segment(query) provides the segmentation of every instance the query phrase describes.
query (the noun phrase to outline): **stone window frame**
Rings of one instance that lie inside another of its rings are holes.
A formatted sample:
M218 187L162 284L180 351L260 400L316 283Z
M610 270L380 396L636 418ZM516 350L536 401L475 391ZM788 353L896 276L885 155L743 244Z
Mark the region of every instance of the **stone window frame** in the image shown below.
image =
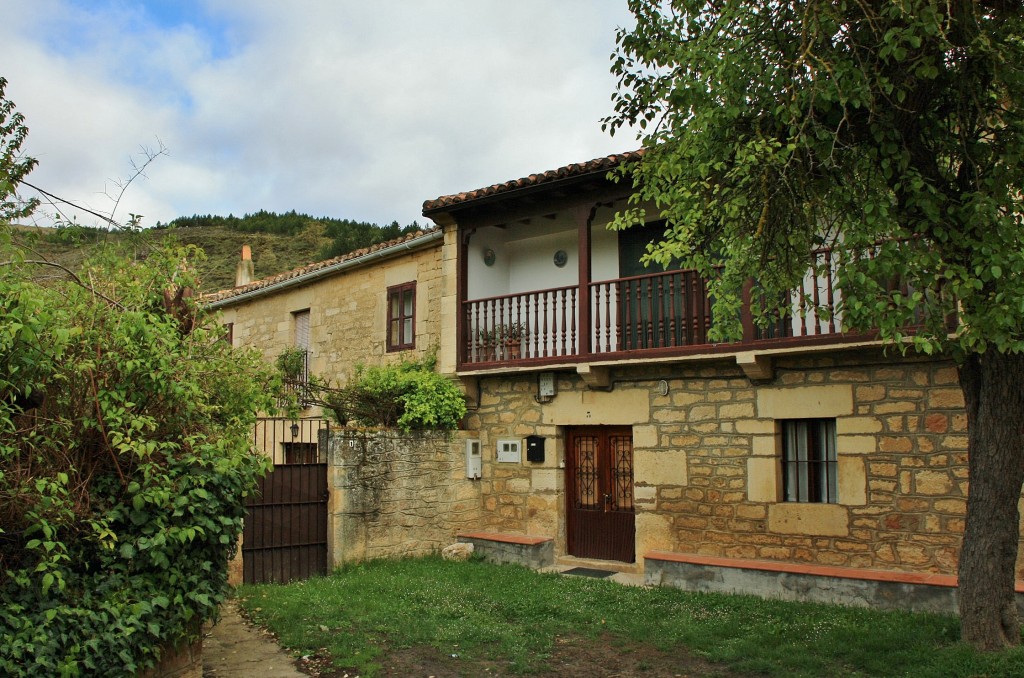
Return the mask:
M777 420L780 438L781 460L781 498L782 502L839 504L839 467L837 449L837 426L835 417L818 417L816 418L786 419Z
M291 312L292 323L293 347L304 351L304 363L300 374L297 380L300 384L308 384L311 358L311 334L312 330L311 313L309 308Z
M291 312L292 324L293 346L299 348L304 349L308 354L311 344L311 313L309 308L303 309Z
M387 338L386 343L388 352L406 350L415 348L416 290L416 280L387 288ZM410 309L407 313L403 302L407 299L411 301Z
M876 449L875 434L880 426L873 418L854 414L853 386L848 384L757 388L755 417L736 423L737 429L752 435L752 445L747 470L747 501L765 504L768 512L768 530L775 533L823 536L848 536L850 529L850 508L868 506L866 460ZM787 502L783 501L781 476L782 472L782 442L778 421L805 417L836 419L839 504Z

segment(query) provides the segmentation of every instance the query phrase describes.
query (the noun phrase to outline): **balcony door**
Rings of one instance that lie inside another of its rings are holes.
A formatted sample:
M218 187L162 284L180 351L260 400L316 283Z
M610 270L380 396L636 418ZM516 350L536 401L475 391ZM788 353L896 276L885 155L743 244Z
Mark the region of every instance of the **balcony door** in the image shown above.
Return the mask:
M674 261L666 270L659 266L646 267L640 262L649 245L663 238L665 222L661 221L619 232L619 280L616 287L615 296L618 309L616 350L623 351L666 348L705 343L710 321L710 302L703 279L693 270L680 270L682 262Z
M633 448L631 427L594 426L568 429L566 454L567 536L567 548L569 555L584 558L635 562L635 515L633 497Z

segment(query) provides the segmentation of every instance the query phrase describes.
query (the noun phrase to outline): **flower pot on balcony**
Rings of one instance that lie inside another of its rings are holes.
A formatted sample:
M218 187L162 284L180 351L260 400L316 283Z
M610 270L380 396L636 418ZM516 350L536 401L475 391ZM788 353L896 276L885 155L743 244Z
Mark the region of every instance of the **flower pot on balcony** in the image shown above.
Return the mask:
M477 331L475 344L476 362L493 362L496 358L497 333L495 329L482 328Z
M522 343L528 334L525 324L517 322L501 325L497 330L498 336L502 341L505 347L504 355L506 360L515 360L520 359L521 355Z

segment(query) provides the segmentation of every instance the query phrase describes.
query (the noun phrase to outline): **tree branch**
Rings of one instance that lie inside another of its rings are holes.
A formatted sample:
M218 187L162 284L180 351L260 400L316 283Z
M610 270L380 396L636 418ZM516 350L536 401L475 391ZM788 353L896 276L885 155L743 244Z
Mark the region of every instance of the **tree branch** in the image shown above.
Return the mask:
M23 264L27 264L51 267L56 268L62 271L76 284L115 307L122 310L126 310L125 306L113 299L97 291L94 287L83 282L78 275L68 268L58 263L44 260L26 260L24 261L8 261L0 262L0 266L9 266Z

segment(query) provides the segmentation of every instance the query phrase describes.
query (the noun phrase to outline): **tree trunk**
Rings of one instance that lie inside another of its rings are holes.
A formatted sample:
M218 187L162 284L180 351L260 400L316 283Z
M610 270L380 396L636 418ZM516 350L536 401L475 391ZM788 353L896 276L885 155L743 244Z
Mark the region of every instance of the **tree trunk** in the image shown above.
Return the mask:
M1018 645L1020 641L1020 627L1014 590L1016 561L1020 536L1019 502L1024 481L1024 355L1008 355L989 349L985 353L969 356L959 371L968 417L969 492L965 528L959 564L959 601L962 640L980 649L991 650Z

